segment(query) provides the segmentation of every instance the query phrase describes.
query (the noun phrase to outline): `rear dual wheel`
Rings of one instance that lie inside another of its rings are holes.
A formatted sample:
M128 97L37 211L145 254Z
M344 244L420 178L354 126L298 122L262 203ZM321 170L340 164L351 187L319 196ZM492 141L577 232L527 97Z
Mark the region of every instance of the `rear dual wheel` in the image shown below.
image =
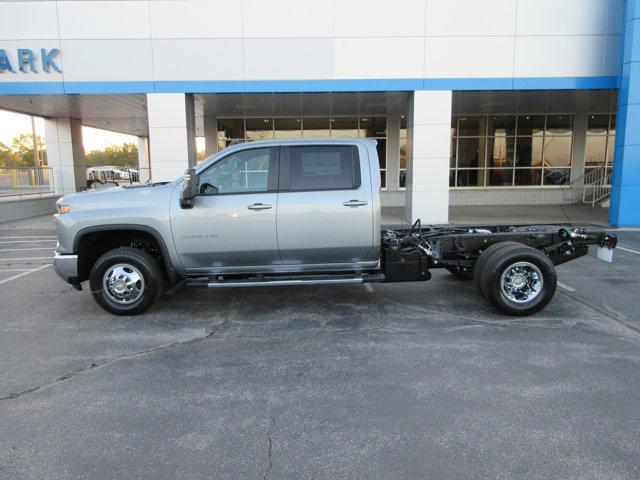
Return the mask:
M545 254L535 249L516 242L504 242L493 245L483 252L476 263L474 271L474 280L483 297L496 308L502 312L510 315L521 316L530 315L539 311L546 306L556 293L557 277L553 263Z

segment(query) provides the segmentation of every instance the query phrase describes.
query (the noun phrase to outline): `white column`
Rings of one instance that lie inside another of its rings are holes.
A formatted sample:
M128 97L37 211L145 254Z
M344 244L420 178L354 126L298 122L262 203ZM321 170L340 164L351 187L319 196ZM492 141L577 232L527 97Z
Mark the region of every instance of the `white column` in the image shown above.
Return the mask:
M70 118L51 118L45 120L45 131L47 155L47 163L53 170L55 186L55 194L60 195L68 195L86 187L86 164L82 136L82 125L80 119Z
M386 188L390 191L397 191L399 188L399 175L400 141L400 114L390 114L387 118L387 133L386 156Z
M588 113L576 113L574 117L574 129L573 150L571 168L571 182L573 185L580 186L585 182L583 177L584 173L587 125L588 123Z
M407 148L407 180L405 218L412 222L420 218L423 224L443 224L448 222L449 194L449 176L452 91L417 91L410 95L407 122L408 143Z
M150 167L149 155L148 146L148 138L143 136L138 136L138 167L142 169L149 169Z
M208 157L215 154L218 150L217 127L217 117L203 117L204 128L205 148L205 156Z
M184 170L196 164L195 123L193 96L188 94L160 93L147 94L147 101L149 132L150 167L153 181L173 181L182 174Z

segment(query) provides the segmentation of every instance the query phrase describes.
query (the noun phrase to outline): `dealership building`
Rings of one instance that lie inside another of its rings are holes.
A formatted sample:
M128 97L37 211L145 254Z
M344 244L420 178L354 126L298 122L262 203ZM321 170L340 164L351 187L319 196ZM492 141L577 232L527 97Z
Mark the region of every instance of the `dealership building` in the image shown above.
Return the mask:
M613 226L640 225L640 0L407 0L400 2L377 0L175 0L75 1L12 1L0 3L0 108L44 117L48 166L53 167L57 194L73 193L86 184L82 125L137 135L141 167L149 167L153 181L173 180L196 163L196 137L203 137L207 154L215 154L234 140L358 137L376 139L383 183L382 206L403 207L406 218L446 224L450 205L500 205L610 202L610 221Z

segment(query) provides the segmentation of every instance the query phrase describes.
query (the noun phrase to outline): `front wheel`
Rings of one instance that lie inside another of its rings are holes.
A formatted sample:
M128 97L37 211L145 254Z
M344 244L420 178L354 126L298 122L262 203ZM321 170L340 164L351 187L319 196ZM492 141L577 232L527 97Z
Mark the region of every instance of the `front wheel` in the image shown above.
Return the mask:
M148 253L139 249L128 247L120 247L106 253L99 258L93 266L90 275L90 286L93 297L102 308L111 313L118 315L134 315L142 313L152 306L161 294L163 281L162 273L155 259Z
M520 247L513 246L497 251L490 257L480 273L480 279L483 295L489 302L499 310L509 315L522 316L533 314L545 307L554 296L557 283L557 277L554 265L545 254L533 248L524 245Z

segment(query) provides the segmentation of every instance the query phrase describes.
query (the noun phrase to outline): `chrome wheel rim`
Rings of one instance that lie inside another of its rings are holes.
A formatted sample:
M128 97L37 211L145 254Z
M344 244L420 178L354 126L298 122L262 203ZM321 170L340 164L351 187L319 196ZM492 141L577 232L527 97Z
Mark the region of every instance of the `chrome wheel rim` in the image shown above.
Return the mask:
M122 263L109 267L103 276L103 287L105 292L110 299L118 304L125 305L133 303L141 297L144 291L145 285L143 276L138 268L130 264Z
M520 304L529 302L539 296L542 291L544 282L541 270L535 264L528 262L517 262L507 267L502 274L500 281L500 286L502 294L510 301Z

